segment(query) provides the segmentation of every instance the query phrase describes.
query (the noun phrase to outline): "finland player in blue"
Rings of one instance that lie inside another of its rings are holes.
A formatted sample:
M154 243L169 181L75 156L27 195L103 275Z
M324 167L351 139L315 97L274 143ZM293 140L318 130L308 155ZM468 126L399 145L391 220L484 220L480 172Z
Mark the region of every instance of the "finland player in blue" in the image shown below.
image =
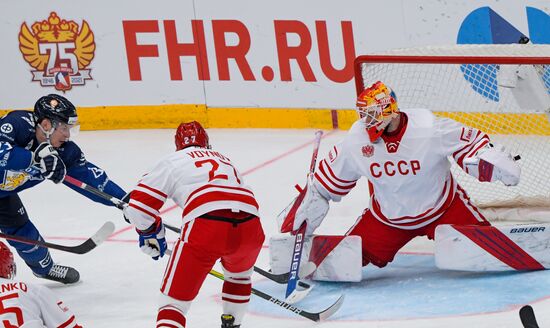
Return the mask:
M87 161L81 149L73 142L68 139L78 129L76 107L64 97L54 94L41 97L35 104L34 111L19 110L10 112L0 119L0 232L36 240L42 239L38 230L30 220L18 194L18 192L32 187L48 179L57 184L62 183L66 175L73 177L118 198L123 198L125 194L124 190L110 180L102 169ZM67 284L79 281L79 274L76 269L54 263L47 248L38 247L13 241L9 241L36 276ZM112 204L92 194L65 184L92 200L107 205Z

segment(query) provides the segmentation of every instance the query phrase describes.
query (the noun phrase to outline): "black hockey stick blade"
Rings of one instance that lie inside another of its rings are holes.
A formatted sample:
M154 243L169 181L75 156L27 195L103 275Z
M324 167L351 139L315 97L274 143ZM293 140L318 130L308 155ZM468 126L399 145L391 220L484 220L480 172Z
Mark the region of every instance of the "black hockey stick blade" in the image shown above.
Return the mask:
M272 303L295 313L310 320L317 322L326 320L327 319L339 310L343 303L344 299L344 295L341 295L338 300L324 310L320 312L310 312L303 310L281 300L271 296L259 290L252 288L252 294L262 298ZM212 270L208 273L222 280L224 280L223 274L214 270Z
M264 270L256 266L254 266L254 271L270 280L271 280L279 284L285 284L289 281L288 280L289 273L277 274L275 274L269 271ZM312 286L307 283L300 280L299 282L298 280L298 285L304 288L309 288Z
M122 210L128 205L121 200L106 193L94 187L87 184L67 175L63 181L73 186L87 191L101 198L111 202L114 206L121 210ZM177 233L181 233L181 229L178 228L165 223L163 223L166 229L170 230Z
M528 328L539 328L539 326L536 320L536 319L533 308L529 305L525 305L520 309L519 314L523 327Z
M264 270L256 266L254 266L254 271L267 278L280 284L286 284L288 281L289 273L276 274L272 273L269 271Z
M44 240L33 240L17 236L9 235L0 233L0 237L3 238L27 244L39 246L59 250L76 254L84 254L89 252L99 245L109 237L114 231L115 227L113 223L108 220L95 234L80 244L75 246L71 246L61 245L43 241Z
M338 300L324 310L320 312L310 312L303 310L281 300L271 296L252 287L252 294L256 295L274 304L284 308L297 314L308 319L316 322L323 321L327 319L339 310L343 303L344 299L344 295L341 295Z

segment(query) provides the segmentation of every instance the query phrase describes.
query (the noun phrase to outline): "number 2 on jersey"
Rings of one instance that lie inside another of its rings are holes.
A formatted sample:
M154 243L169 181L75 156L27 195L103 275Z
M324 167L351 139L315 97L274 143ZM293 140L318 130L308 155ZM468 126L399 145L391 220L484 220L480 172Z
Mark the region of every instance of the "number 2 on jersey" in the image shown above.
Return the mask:
M208 164L212 167L209 172L209 182L213 180L218 179L228 180L228 175L224 174L216 174L217 169L218 171L219 166L218 162L216 160L210 159L205 159L207 160L202 160L195 162L195 165L198 169L206 164ZM225 162L220 160L220 162L231 167L233 170L236 179L239 185L241 183L236 170L231 164L232 163Z

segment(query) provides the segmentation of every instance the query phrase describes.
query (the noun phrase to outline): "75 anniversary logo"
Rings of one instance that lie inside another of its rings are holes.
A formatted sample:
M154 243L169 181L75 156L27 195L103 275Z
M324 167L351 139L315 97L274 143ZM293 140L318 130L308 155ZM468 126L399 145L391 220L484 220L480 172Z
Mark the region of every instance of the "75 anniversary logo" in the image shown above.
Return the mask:
M56 12L51 12L47 19L34 22L29 29L26 23L22 23L19 35L19 47L24 59L32 68L33 81L38 81L44 87L52 86L61 91L66 91L71 89L73 85L84 85L86 80L92 79L90 73L92 71L88 67L93 59L96 46L94 35L87 22L83 20L81 26L72 20L61 19Z

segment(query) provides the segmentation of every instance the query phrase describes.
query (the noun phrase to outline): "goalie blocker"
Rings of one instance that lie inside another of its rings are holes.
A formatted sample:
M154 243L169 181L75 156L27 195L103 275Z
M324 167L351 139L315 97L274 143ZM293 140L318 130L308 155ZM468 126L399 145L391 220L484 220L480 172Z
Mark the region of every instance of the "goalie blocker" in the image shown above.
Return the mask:
M325 256L325 249L334 247L322 261L312 275L312 280L327 281L354 282L358 282L362 280L362 261L361 240L361 236L312 236L305 239L300 265L299 277L304 279L303 272L307 270L309 261L314 261L318 254ZM269 241L270 255L270 265L272 273L277 274L287 273L289 270L288 262L290 264L293 253L294 241L294 237L287 234L278 234L271 237Z

